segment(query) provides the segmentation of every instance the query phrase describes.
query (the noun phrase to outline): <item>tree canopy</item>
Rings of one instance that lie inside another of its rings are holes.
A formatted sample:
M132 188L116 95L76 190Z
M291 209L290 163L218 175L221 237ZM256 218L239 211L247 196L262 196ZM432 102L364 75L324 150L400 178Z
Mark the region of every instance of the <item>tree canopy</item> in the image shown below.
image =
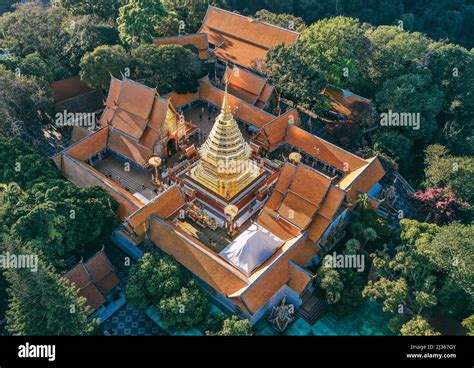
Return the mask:
M88 309L85 304L85 298L79 297L76 290L67 279L56 274L52 268L39 257L37 271L26 268L10 268L5 271L6 278L9 283L8 292L10 301L7 313L7 330L12 334L31 336L37 335L41 336L86 335L91 333L94 328L95 321L87 322ZM4 249L12 254L36 255L34 251L13 238L4 239Z
M149 45L142 45L133 51L133 58L135 75L140 79L144 79L146 84L157 89L161 95L173 91L184 94L196 92L199 84L197 80L205 75L205 70L197 55L185 47L177 45L165 45L161 46Z
M130 274L126 294L128 300L133 304L139 307L145 308L150 305L159 303L162 298L170 297L178 292L180 288L180 271L179 266L176 261L168 257L163 258L154 253L145 253L137 264L133 265Z
M166 10L163 6L161 1L155 0L130 0L119 9L119 16L117 20L120 37L125 44L131 45L145 43L150 43L153 39L155 35L155 29L160 23L163 18L166 14Z

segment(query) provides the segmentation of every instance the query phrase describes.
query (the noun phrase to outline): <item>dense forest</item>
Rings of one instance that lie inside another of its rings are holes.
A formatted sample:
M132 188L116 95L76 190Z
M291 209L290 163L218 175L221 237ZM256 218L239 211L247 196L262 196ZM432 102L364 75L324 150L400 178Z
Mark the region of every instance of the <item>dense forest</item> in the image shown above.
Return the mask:
M251 15L261 9L265 9L275 13L287 13L303 18L307 25L324 18L328 18L340 15L358 18L361 22L365 22L375 25L398 25L401 20L406 30L423 32L435 40L445 40L462 45L467 48L474 48L474 2L469 0L335 0L226 0L228 6L246 15Z

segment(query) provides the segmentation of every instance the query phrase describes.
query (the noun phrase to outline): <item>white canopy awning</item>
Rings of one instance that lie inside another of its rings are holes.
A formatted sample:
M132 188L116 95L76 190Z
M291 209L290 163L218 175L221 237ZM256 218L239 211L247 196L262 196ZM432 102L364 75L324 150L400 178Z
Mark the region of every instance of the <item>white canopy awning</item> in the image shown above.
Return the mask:
M232 242L232 243L219 253L220 256L235 266L245 274L248 276L257 268L261 265L281 247L285 242L264 228L257 224L253 224Z

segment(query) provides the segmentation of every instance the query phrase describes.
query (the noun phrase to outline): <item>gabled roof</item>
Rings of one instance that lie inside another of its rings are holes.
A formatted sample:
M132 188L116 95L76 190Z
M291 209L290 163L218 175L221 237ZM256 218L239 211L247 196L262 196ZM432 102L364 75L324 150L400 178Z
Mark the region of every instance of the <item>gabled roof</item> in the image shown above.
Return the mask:
M172 44L185 46L186 45L192 45L198 49L198 55L201 60L206 60L209 58L208 49L208 39L206 33L197 33L195 34L181 35L164 37L156 38L153 41L154 44L159 46L162 45L168 45Z
M68 272L64 276L79 289L79 295L85 298L88 306L95 310L105 303L108 294L119 285L120 281L114 272L111 264L104 251L101 250L92 257L85 263L81 262Z
M186 204L185 198L177 186L173 185L146 205L130 216L125 221L127 226L134 232L139 235L144 233L146 228L146 223L149 217L153 215L166 219L171 215L175 213Z
M370 100L363 97L355 94L350 91L331 85L327 85L321 93L326 96L331 100L331 104L334 110L339 113L349 118L352 114L352 107L354 103L372 104Z
M111 76L111 82L107 99L105 104L106 108L100 119L99 125L103 127L109 125L118 131L125 134L128 138L149 150L152 150L158 141L167 133L164 129L165 122L168 117L174 117L177 126L181 125L179 115L172 104L168 99L160 97L155 89L150 88L144 85L125 78L121 81Z
M373 158L366 160L366 165L347 175L337 184L337 185L348 192L348 198L349 202L354 203L359 193L366 193L385 175L385 171L378 157L373 157Z
M263 227L282 240L287 241L299 235L300 231L298 228L288 221L287 221L281 217L274 211L264 208L257 218L256 223Z
M233 66L233 68L227 67L223 78L223 82L228 81L228 91L233 95L238 97L247 102L260 108L263 108L267 103L274 91L274 87L268 83L266 79L259 76L244 69Z
M171 92L168 94L162 97L168 99L175 108L179 108L186 105L199 99L199 92L193 93L183 94L179 94L175 92Z
M145 166L149 157L153 154L152 150L142 146L117 130L110 128L109 133L108 148L116 152L137 163L142 166Z
M230 94L229 95L229 101L232 108L235 111L233 115L237 119L253 125L259 128L276 118L271 114L266 112ZM212 85L207 77L200 80L200 85L199 92L200 98L208 102L217 107L221 107L224 97L224 91Z
M264 60L269 49L280 44L290 45L298 39L300 34L295 32L215 7L209 6L201 27L199 31L208 34L209 43L217 47L213 53L216 57L248 68L252 68L252 63L255 59Z
M331 165L344 172L349 173L358 169L367 164L365 160L339 147L296 126L290 125L287 130L286 142L310 155L319 159Z
M289 262L289 267L290 279L287 285L294 290L300 295L308 285L313 279L313 275L308 271L303 268L292 261Z
M311 169L305 165L299 164L288 186L280 205L277 209L278 214L302 230L306 229L316 212L319 208L331 185L331 179L316 171Z
M296 109L291 109L286 112L263 126L260 130L258 134L263 136L266 143L265 148L271 151L276 148L285 141L285 137L287 133L287 129L289 125L293 125L300 126L300 116Z

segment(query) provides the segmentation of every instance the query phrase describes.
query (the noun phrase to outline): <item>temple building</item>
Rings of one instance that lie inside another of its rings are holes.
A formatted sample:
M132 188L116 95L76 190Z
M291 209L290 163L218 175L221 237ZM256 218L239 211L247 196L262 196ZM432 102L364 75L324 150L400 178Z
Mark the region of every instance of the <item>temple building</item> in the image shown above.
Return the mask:
M215 48L211 54L233 62L234 66L227 69L224 82L203 77L196 92L182 95L176 93L160 96L155 90L125 78L121 81L113 77L98 129L86 135L53 158L65 177L80 187L101 186L119 203L118 214L122 222L113 235L114 243L136 260L144 253L143 243L175 259L194 276L213 299L230 311L255 323L270 313L284 300L297 308L313 305L314 277L308 267L317 263L344 237L344 228L360 194L368 194L375 209L378 205L379 182L385 173L378 157L361 158L301 128L299 110L291 108L275 113L262 109L269 103L272 87L263 79L243 69L236 75L234 65L249 66L253 57L264 57L269 47L294 42L298 34L209 6L201 31Z

